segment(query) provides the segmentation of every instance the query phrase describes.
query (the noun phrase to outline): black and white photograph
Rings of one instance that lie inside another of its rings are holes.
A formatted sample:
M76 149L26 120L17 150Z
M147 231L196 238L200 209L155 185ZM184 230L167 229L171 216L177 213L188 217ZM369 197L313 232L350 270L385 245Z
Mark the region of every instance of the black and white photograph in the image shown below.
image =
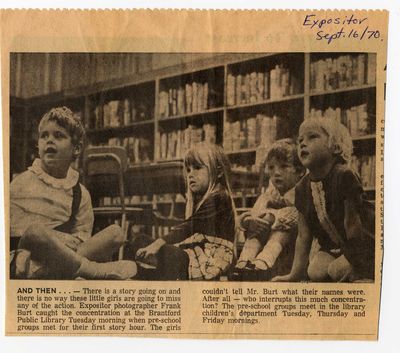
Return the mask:
M58 53L14 52L10 54L10 166L10 278L36 280L228 281L251 282L375 282L376 116L376 53L358 52L196 53Z

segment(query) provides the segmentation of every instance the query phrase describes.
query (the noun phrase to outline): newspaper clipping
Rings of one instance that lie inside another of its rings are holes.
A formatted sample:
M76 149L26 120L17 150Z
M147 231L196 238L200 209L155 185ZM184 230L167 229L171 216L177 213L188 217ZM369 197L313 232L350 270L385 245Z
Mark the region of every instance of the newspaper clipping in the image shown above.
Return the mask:
M5 208L6 237L6 335L82 335L164 337L377 340L383 248L383 169L384 107L388 14L384 11L184 11L153 10L121 11L1 11L2 98L3 106Z

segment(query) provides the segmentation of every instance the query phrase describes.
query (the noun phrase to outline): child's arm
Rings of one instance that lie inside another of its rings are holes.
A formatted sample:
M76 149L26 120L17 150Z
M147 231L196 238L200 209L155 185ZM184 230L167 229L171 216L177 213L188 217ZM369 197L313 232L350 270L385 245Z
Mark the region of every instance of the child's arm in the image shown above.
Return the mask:
M361 219L359 211L359 203L353 200L346 199L344 203L345 204L344 221L344 225L346 233L348 239L360 238L362 233L362 226Z
M151 243L151 244L144 248L139 249L136 254L136 258L137 260L141 260L145 259L149 256L155 255L158 253L162 246L166 244L165 240L161 239L163 238L158 238L158 239Z
M292 268L291 272L287 275L283 276L278 276L272 279L272 281L285 282L291 282L300 280L304 276L305 276L312 239L308 226L305 220L303 215L299 211L298 222L298 233L296 241L295 252Z
M245 230L253 235L260 235L267 234L271 231L271 226L274 222L274 216L270 214L264 213L266 214L261 214L260 217L255 217L251 216L246 218L243 222L243 227Z
M92 235L93 224L94 222L94 217L91 199L90 195L87 189L82 185L80 185L82 194L81 202L79 208L78 212L76 216L76 222L73 229L71 233L73 236L79 238L83 242L84 242L90 239Z
M63 244L69 248L74 251L77 251L83 242L79 237L75 237L74 235L57 231L54 231L54 236L58 238Z
M210 195L192 215L180 224L172 228L170 233L169 233L161 238L168 244L175 244L180 243L193 235L197 233L211 235L217 235L216 232L222 222L226 223L228 217L232 217L230 220L233 224L234 220L230 200L225 192L215 192Z
M256 201L254 205L250 211L243 213L239 218L239 224L242 229L251 233L251 234L258 235L269 233L271 229L271 226L274 222L274 216L270 213L266 213L266 205L270 202L271 198L271 192L267 191L259 196Z
M216 220L217 210L215 199L215 194L212 197L204 201L203 205L190 217L180 224L174 227L171 232L162 238L156 240L148 246L137 251L136 256L137 260L142 260L149 256L157 254L161 247L167 243L170 244L178 243L197 232L203 231L207 232L206 227L215 224ZM202 229L198 229L199 225L203 225Z
M363 237L363 232L361 218L359 208L360 203L356 200L352 199L346 199L344 203L345 208L344 213L344 224L347 240L343 247L343 252L345 257L353 266L357 267L361 265L366 261L368 261L367 257L366 252L367 243Z
M366 262L371 261L370 247L371 245L365 237L361 218L362 200L362 187L358 177L350 170L346 170L341 177L341 188L343 193L344 203L344 225L346 236L345 242L342 248L345 257L355 268L362 267Z
M138 250L137 255L138 259L144 258L150 255L156 254L164 244L176 244L181 242L193 235L197 233L215 235L218 222L223 222L225 218L225 215L230 206L229 200L225 194L221 193L215 193L210 195L193 215L178 225L172 228L171 232L165 236L158 239L145 248ZM231 222L234 222L233 217Z

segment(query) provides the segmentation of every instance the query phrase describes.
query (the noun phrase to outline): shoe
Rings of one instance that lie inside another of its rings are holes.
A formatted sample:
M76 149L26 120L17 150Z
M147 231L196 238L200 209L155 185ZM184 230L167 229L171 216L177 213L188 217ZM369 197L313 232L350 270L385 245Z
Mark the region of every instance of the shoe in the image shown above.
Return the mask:
M242 274L242 280L245 281L253 282L258 280L258 274L255 268L254 264L249 261L248 261L246 265L243 269Z
M105 273L105 279L120 280L125 280L129 279L133 277L137 274L137 266L135 262L127 260L121 260L117 261L104 263L97 263L102 269Z
M74 277L82 277L88 279L96 279L119 280L126 280L136 276L137 272L137 266L135 262L128 260L122 260L110 262L102 263L91 261L84 259L81 264L81 266L77 272Z
M242 269L241 269L235 267L232 272L228 274L228 280L231 281L241 281L242 279Z
M243 275L246 270L246 267L251 263L248 261L239 261L241 262L238 262L232 271L228 276L228 279L232 281L242 281L243 279ZM238 267L238 264L240 263L244 263L244 266L242 266Z
M258 276L258 280L261 281L269 281L275 276L273 276L273 272L271 268L269 268L265 270L258 270L257 272Z

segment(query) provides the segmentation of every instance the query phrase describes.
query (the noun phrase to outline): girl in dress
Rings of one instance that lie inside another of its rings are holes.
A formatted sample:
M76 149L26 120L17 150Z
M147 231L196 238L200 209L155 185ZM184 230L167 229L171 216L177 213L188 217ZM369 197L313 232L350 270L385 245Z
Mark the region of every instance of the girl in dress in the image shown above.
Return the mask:
M269 185L266 191L258 198L251 211L243 213L240 218L240 225L245 232L246 241L233 273L233 280L253 279L270 280L273 270L277 270L276 261L284 249L288 250L293 247L297 231L297 224L298 214L294 204L294 187L304 174L305 170L298 159L295 141L287 138L275 142L268 151L266 159L267 171L269 178ZM279 266L279 273L283 274L289 272L287 265L292 266L289 260L290 264Z
M359 178L349 166L352 153L352 139L346 127L333 119L320 118L305 120L300 127L298 141L298 154L301 162L310 172L300 181L295 190L295 205L299 212L298 233L292 270L288 275L274 278L278 281L297 281L308 277L312 281L351 281L361 278L373 278L374 272L374 241L368 229L363 198L363 190Z
M235 231L235 218L234 207L228 180L229 162L220 147L209 143L199 143L192 147L186 154L184 162L187 187L186 220L181 224L173 228L169 234L154 241L147 246L138 250L135 257L143 262L152 258L157 260L157 270L161 272L160 279L173 279L208 280L217 279L226 272L232 263L233 255L233 247ZM175 245L174 250L168 245Z

